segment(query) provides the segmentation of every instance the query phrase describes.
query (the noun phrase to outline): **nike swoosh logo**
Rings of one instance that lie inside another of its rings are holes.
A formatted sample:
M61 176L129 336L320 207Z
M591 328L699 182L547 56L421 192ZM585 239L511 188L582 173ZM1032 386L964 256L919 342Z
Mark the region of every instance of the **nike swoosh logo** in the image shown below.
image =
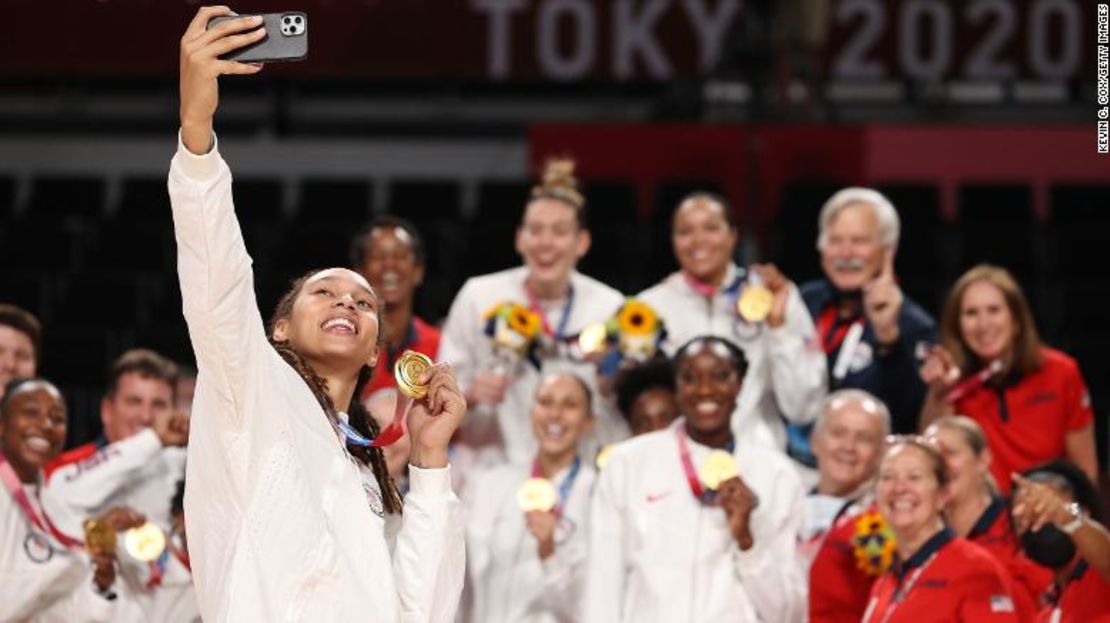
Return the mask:
M648 494L646 497L646 501L649 503L653 503L658 501L670 495L670 491L657 494Z

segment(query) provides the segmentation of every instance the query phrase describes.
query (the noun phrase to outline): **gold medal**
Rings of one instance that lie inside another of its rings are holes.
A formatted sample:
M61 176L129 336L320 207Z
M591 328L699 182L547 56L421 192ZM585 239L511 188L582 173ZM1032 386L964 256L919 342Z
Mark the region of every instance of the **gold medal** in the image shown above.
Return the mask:
M742 292L737 301L737 311L744 320L753 323L763 322L771 312L774 304L774 294L767 288L760 285L749 285Z
M549 480L542 478L530 478L518 489L517 498L520 508L525 512L537 511L546 512L551 511L556 505L558 497L555 489Z
M603 351L607 341L607 329L604 323L596 323L588 326L580 332L578 339L578 345L583 354L589 355L599 353Z
M415 400L423 399L427 394L428 386L419 382L421 375L433 366L433 362L425 355L416 351L406 350L395 363L394 372L396 382L399 389L404 395Z
M613 448L613 444L609 444L600 449L596 459L596 466L598 470L602 470L610 458Z
M83 524L86 548L93 554L106 554L115 552L117 544L117 534L108 524L94 519L88 519Z
M699 466L698 477L708 490L716 491L722 483L738 475L738 470L735 460L731 454L722 450L713 450Z
M148 522L140 526L126 531L124 538L125 548L130 555L137 560L144 562L150 562L158 559L164 551L166 546L165 534L154 524Z

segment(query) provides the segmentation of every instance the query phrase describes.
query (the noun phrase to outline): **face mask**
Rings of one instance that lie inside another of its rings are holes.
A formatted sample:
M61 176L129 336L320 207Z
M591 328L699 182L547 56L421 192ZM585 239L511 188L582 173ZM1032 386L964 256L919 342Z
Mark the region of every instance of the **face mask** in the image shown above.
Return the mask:
M1039 565L1050 568L1055 568L1063 566L1072 560L1076 554L1076 547L1068 535L1054 525L1048 524L1036 532L1027 531L1021 537L1022 548L1028 557Z

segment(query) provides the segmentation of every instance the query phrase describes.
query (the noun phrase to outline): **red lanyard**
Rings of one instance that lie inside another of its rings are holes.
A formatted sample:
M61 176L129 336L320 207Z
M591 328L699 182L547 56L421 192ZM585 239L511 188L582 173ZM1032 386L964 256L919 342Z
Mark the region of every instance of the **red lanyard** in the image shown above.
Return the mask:
M174 557L191 573L191 564L189 555L183 550L177 548L173 543L171 538L167 545Z
M50 534L63 546L70 549L78 549L83 548L83 542L74 539L62 533L56 527L43 510L41 516L32 504L14 470L2 452L0 452L0 478L16 502L20 506L28 520L42 533Z
M828 355L835 351L841 344L851 326L862 319L858 313L847 317L841 317L839 309L835 306L830 306L818 317L818 332L821 337L824 352Z
M558 328L553 330L545 312L541 306L538 298L527 284L524 285L524 290L529 303L529 308L540 318L542 331L547 337L562 340L565 335L574 300L574 290L573 285L569 285L567 294Z
M887 623L893 614L897 609L908 597L928 565L936 558L937 554L934 553L916 570L908 582L901 588L896 586L890 601L884 611L879 623ZM865 622L871 620L870 612L864 620Z
M694 497L700 501L705 502L705 492L693 466L686 438L686 433L683 426L679 426L676 432L677 436L677 440L681 461L687 482Z
M685 426L679 425L676 430L677 442L681 461L687 482L695 499L705 504L712 504L718 492L704 489L693 465L688 446ZM731 455L734 449L734 439L730 436L728 450Z

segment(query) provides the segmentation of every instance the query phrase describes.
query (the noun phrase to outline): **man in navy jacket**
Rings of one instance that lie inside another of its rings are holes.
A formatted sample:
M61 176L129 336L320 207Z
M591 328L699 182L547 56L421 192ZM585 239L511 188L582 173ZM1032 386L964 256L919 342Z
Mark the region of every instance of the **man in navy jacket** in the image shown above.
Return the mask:
M859 388L874 394L890 407L894 433L916 432L925 387L917 373L928 345L935 341L935 321L921 306L904 296L895 279L893 266L900 230L899 218L892 204L880 192L863 188L848 188L838 192L826 202L819 216L820 234L817 242L825 278L802 284L801 294L817 328L819 338L827 357L830 392L842 388ZM810 460L807 429L791 428L790 451L797 459Z

